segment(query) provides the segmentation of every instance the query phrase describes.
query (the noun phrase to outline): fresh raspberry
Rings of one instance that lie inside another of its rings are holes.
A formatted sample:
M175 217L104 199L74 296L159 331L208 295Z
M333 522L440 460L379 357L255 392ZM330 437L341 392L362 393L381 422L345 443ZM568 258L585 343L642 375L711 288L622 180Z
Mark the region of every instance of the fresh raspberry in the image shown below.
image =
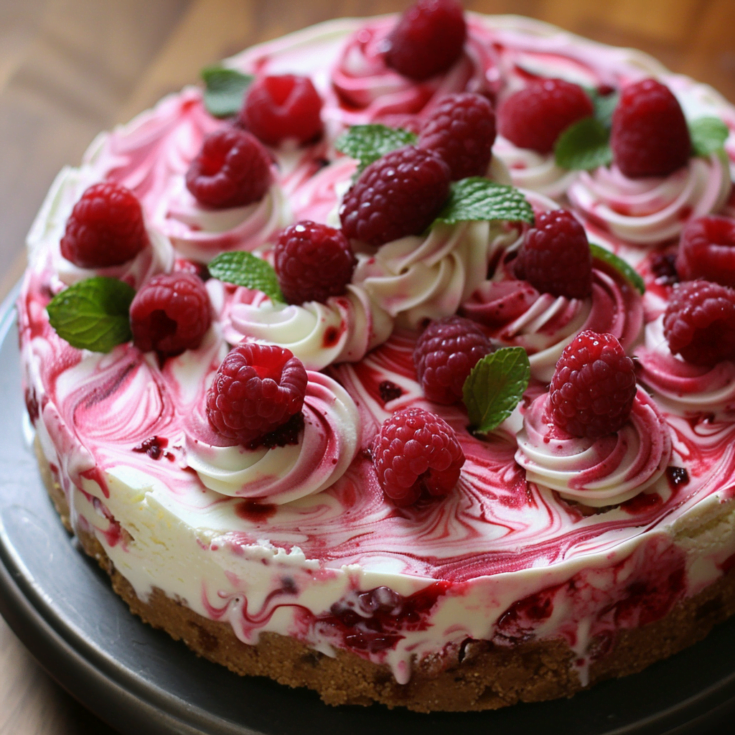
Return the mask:
M211 323L211 306L208 294L201 279L190 273L177 272L155 276L136 293L130 308L130 318L134 344L144 352L155 350L161 355L172 356L199 346Z
M711 215L694 219L687 224L682 233L676 263L676 272L681 280L703 279L731 287L735 287L735 220L727 217Z
M346 236L374 246L378 246L408 235L417 235L423 232L437 216L450 193L450 172L448 166L431 152L412 146L408 146L389 153L368 166L345 195L340 211L342 229Z
M672 353L680 355L686 361L697 365L712 366L723 360L735 360L735 289L718 284L705 281L691 281L679 285L674 289L663 319L664 333Z
M517 277L527 281L540 292L570 298L585 298L591 294L592 282L591 254L587 237L584 229L571 212L561 209L543 213L537 218L535 227L527 232L524 241L514 265L514 271Z
M287 349L274 345L255 343L241 343L230 351L218 369L214 380L207 394L206 407L209 422L219 435L233 446L238 444L247 445L277 430L301 411L307 387L307 373L302 363Z
M449 405L462 400L464 382L478 361L493 350L491 342L475 322L459 316L451 316L430 323L418 339L414 349L413 356L418 378L426 397L433 402Z
M452 180L458 180L472 176L483 176L487 171L492 155L492 148L496 135L496 124L494 111L488 99L478 94L464 93L445 96L424 125L419 140L419 147L436 152L450 167Z
M454 0L419 0L416 4L405 11L387 39L389 44L385 58L387 66L404 76L417 81L422 81L448 70L462 55L467 32L462 6Z
M128 189L112 182L105 182L89 186L75 205L66 223L65 233L60 242L61 255L67 260L82 268L103 268L122 264L132 259L150 243L145 227L141 205L135 195Z
M269 154L254 136L242 130L232 127L214 132L206 137L200 151L191 164L186 174L186 187L201 204L220 209L243 206L256 202L263 198L272 182Z
M445 421L438 416L419 408L410 408L398 412L383 423L373 442L372 452L373 462L379 482L385 493L396 505L405 506L415 503L425 489L432 496L445 496L456 486L465 457L454 431Z
M299 304L309 301L325 302L329 297L342 295L351 281L356 261L347 239L340 230L310 221L302 221L288 227L280 233L274 249L275 269L281 289L287 301L292 304Z
M541 153L551 153L556 141L562 132L576 122L594 114L594 107L590 98L580 86L561 79L552 78L534 81L523 89L510 95L501 105L498 112L499 133L519 148L531 149Z
M249 89L239 116L239 121L260 140L268 145L277 146L286 139L295 139L301 144L310 142L322 134L323 126L321 118L322 100L312 82L308 77L287 74L278 76L267 76L257 79Z
M627 178L666 176L687 164L691 151L691 140L685 116L677 99L667 87L654 79L647 79L624 87L612 119L611 145L614 163Z
M550 414L555 424L573 436L595 439L619 430L628 420L637 391L634 365L616 338L610 334L600 334L585 329L564 350L556 366L549 390Z

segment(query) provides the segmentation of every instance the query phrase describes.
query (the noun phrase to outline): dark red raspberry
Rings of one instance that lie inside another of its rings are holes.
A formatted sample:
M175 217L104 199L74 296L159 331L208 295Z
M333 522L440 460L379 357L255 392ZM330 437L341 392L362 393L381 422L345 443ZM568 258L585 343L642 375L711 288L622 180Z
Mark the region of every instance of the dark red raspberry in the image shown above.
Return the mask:
M154 277L137 292L130 308L130 318L134 344L141 350L145 352L154 350L165 356L177 355L185 350L198 347L211 322L211 306L208 294L201 279L190 273L177 272Z
M492 155L492 148L496 135L496 124L494 111L488 99L478 94L464 93L445 96L424 125L420 136L419 147L434 151L446 162L451 171L452 181L474 176L482 176L486 174Z
M524 241L514 265L514 271L517 277L527 281L540 292L570 298L585 298L591 294L592 282L591 254L585 230L570 211L560 209L543 213L537 218L535 227L527 232Z
M564 349L556 367L549 390L549 404L551 417L556 425L574 436L595 439L619 430L628 420L637 391L634 363L626 354L616 337L610 334L599 334L590 330L584 330Z
M676 271L682 281L702 279L735 288L735 220L727 217L711 215L694 219L687 224L682 233L676 263Z
M501 105L498 111L498 124L500 134L518 147L531 149L541 153L548 153L552 151L556 141L562 132L576 122L594 114L594 107L590 98L580 86L560 79L545 79L534 81L523 89L510 95Z
M217 131L207 136L198 155L192 162L186 174L186 186L199 203L219 209L249 205L262 199L272 182L270 156L260 142L251 134L239 129L232 127Z
M128 189L112 182L94 184L86 190L74 207L66 225L65 233L60 242L61 253L64 258L82 268L103 268L122 264L132 259L150 243L145 227L141 205L135 195Z
M351 281L356 261L347 239L340 230L310 221L302 221L287 228L280 233L274 249L275 269L281 289L287 301L292 304L299 304L309 301L325 302L329 297L342 295Z
M340 209L340 217L343 231L348 238L355 239L374 246L378 246L405 236L421 234L435 219L450 194L450 170L442 160L432 153L413 146L408 146L388 153L367 167L346 194Z
M691 153L691 140L685 116L677 99L667 87L654 79L645 79L624 88L612 119L611 145L613 153L613 161L624 175L631 178L666 176L687 164Z
M304 365L288 350L279 346L254 343L241 343L230 351L218 369L213 382L207 394L206 407L209 422L218 434L232 445L246 445L277 430L302 410L308 379Z
M322 134L323 126L321 118L322 100L309 77L289 75L267 76L256 79L248 91L238 120L259 139L269 145L276 146L286 139L295 139L301 144L310 142Z
M465 458L463 451L452 428L439 416L418 408L410 408L398 412L384 422L374 439L372 450L373 462L379 482L385 493L396 505L405 506L414 504L425 489L431 496L445 496L456 486Z
M418 339L414 349L413 357L419 381L427 398L434 402L448 405L462 400L464 382L478 361L493 350L491 342L475 322L459 316L451 316L440 320L431 322Z
M672 353L680 355L684 360L697 365L712 366L723 360L735 360L735 289L718 284L705 281L691 281L679 285L674 289L663 319L664 333Z

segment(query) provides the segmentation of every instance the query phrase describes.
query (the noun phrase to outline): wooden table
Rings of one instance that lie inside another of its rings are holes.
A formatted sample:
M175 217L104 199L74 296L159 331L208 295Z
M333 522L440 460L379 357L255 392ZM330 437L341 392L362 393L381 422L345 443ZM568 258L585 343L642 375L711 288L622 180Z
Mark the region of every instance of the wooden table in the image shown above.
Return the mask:
M368 15L400 10L409 3L397 0L104 0L0 0L0 263L0 298L18 279L24 267L23 240L56 172L65 164L76 164L96 132L128 119L166 94L197 78L200 68L247 46L331 17ZM617 0L605 3L580 0L467 0L464 6L481 12L526 14L607 43L637 47L652 53L673 69L708 82L735 102L735 46L731 37L735 26L734 0ZM0 735L102 735L115 732L83 709L43 672L0 618Z

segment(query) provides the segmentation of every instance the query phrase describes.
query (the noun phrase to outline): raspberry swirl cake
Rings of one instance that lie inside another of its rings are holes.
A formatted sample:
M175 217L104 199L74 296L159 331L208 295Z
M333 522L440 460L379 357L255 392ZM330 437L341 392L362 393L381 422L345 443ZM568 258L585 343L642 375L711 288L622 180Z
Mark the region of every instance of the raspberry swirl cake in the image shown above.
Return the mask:
M29 235L29 264L18 305L25 391L44 479L66 525L110 574L115 589L143 619L232 670L314 689L330 704L379 702L420 710L476 710L569 695L604 678L627 675L694 642L735 611L735 387L735 227L731 189L735 112L718 94L634 51L604 47L528 19L466 14L451 0L423 0L401 16L330 22L246 51L207 74L208 89L188 88L93 143L80 167L61 171Z

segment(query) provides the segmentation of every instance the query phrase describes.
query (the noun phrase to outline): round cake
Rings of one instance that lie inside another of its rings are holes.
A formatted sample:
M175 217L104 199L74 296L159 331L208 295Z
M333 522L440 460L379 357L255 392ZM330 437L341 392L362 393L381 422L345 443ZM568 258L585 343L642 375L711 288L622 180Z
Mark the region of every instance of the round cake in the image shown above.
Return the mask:
M599 45L533 20L466 14L451 0L422 0L402 16L329 22L254 48L204 72L205 86L188 88L93 142L80 166L60 172L28 236L29 264L18 305L24 388L44 481L65 525L110 574L114 588L140 617L232 671L314 689L327 704L383 704L421 711L488 709L570 695L605 678L627 675L690 645L735 611L735 233L731 172L735 155L735 110L711 88L670 72L642 53Z

